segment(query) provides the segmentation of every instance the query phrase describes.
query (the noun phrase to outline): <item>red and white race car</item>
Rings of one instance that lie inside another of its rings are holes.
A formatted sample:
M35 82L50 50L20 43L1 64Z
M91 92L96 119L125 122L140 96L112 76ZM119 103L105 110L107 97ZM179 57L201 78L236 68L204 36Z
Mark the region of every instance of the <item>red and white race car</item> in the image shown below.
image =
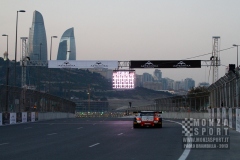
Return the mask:
M162 122L161 113L163 112L155 111L140 111L138 112L134 112L136 115L136 117L134 117L133 124L133 128L143 127L146 126L151 127L162 128Z

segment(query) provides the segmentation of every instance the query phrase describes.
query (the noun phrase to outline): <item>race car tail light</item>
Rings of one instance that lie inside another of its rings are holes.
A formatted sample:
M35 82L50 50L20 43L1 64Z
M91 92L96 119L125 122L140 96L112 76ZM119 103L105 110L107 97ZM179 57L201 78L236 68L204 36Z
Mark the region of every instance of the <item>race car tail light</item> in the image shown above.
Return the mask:
M142 119L137 117L136 120L138 121L142 121L140 120Z
M141 123L141 118L137 117L136 118L137 123Z
M157 121L160 119L157 117L155 117L154 120Z

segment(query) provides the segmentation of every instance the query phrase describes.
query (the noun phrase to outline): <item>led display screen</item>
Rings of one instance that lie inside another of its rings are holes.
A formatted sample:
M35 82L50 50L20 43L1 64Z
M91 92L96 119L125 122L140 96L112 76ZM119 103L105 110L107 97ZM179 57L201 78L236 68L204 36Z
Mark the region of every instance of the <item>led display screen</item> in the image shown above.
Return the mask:
M135 70L114 70L113 73L112 82L113 80L113 89L134 89L135 87Z

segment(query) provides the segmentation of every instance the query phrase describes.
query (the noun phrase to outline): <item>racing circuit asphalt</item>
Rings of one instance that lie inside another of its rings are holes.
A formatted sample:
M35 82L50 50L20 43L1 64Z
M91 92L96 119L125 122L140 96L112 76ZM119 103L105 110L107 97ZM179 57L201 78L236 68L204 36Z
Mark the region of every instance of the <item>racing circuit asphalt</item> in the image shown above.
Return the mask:
M175 122L166 120L163 121L163 128L148 128L132 129L132 118L76 118L74 119L62 119L12 125L2 126L0 128L0 159L24 160L28 159L51 160L55 159L80 160L151 160L156 159L171 160L175 160L180 158L185 159L239 159L240 155L238 151L240 146L240 134L232 130L230 131L231 143L230 149L221 150L215 149L190 150L189 155L183 156L184 150L182 147L182 129L181 125Z

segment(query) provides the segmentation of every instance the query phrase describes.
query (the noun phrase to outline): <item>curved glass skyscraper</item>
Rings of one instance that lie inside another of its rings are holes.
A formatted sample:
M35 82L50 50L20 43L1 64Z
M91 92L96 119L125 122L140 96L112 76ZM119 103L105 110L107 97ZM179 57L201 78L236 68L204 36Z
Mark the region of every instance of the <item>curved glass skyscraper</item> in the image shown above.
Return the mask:
M42 16L40 12L36 11L33 12L33 16L32 27L30 28L29 35L29 53L30 60L42 60L46 61L47 59L47 43L46 34L43 17Z
M59 45L58 51L57 60L76 60L76 50L75 41L74 32L74 28L70 28L64 32L61 38Z

